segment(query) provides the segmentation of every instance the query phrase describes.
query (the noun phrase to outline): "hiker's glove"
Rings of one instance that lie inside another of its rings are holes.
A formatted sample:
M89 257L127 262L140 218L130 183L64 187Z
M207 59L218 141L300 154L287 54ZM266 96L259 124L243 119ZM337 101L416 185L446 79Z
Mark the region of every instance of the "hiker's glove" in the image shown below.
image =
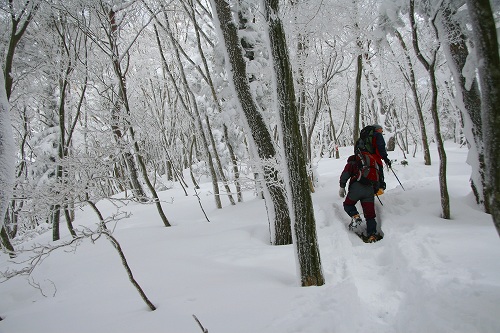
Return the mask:
M346 192L345 188L340 188L339 191L339 195L342 199L343 197L344 199Z
M391 162L389 158L388 160L387 156L385 159L384 157L384 161L389 168L391 168Z

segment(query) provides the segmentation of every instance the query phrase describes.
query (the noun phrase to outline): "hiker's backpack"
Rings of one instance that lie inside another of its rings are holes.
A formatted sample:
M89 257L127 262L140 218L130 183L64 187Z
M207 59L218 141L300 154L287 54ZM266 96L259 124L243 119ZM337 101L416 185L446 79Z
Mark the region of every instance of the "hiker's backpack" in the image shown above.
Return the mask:
M362 184L367 185L373 185L374 189L378 189L379 183L379 166L374 156L369 153L364 151L358 150L357 155L359 170L356 180Z
M362 152L367 152L371 154L375 154L375 148L373 145L373 138L375 131L375 127L370 125L365 127L361 130L359 139L356 141L355 148L355 154L358 150Z

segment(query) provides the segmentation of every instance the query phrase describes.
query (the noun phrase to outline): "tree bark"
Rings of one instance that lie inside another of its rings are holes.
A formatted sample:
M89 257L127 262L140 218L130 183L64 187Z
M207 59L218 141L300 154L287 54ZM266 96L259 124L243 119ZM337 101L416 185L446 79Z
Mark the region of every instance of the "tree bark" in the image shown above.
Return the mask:
M70 76L73 70L73 65L69 51L68 42L64 33L61 33L66 29L62 26L66 23L62 22L60 28L55 21L54 25L59 32L60 42L59 46L61 50L60 54L66 58L60 63L66 63L64 68L62 68L62 76L59 80L59 100L58 111L59 131L58 154L58 162L56 169L55 181L57 185L64 186L66 182L64 178L67 176L67 172L63 164L63 162L69 150L67 144L66 135L67 131L66 126L66 107ZM60 204L55 204L52 216L51 214L53 229L53 241L60 240L59 229L60 217L63 206L67 205L68 196L64 196L62 205ZM67 226L72 228L68 229L73 236L75 233L70 222ZM60 195L60 190L55 193Z
M33 5L31 2L27 2L25 7L22 8L18 16L14 12L13 2L11 0L8 4L8 10L10 15L11 23L10 37L5 59L3 77L0 83L0 98L5 98L6 101L9 101L13 90L13 74L12 76L14 57L15 51L17 46L33 18L39 7L38 2L31 8L28 7ZM9 239L4 217L6 215L2 208L0 214L2 223L0 232L2 245L12 253L13 253L14 249ZM5 112L8 116L9 110L8 105L1 105L0 112ZM12 200L12 209L15 213L15 202ZM7 201L5 201L6 205L6 211L8 208ZM2 138L6 135L6 133L2 133ZM12 196L10 193L8 200L10 200ZM27 17L23 20L23 16ZM11 140L10 138L6 138L7 140Z
M461 30L459 23L454 18L455 12L450 8L451 4L449 4L440 15L439 25L444 46L447 48L445 53L448 65L450 67L453 77L457 94L457 105L463 117L469 120L465 123L464 130L467 141L474 147L468 151L471 159L477 160L479 164L479 168L472 167L471 185L478 204L483 206L485 212L490 213L489 201L485 189L485 161L483 139L483 133L481 119L481 99L477 80L474 79L469 88L466 87L466 78L462 75L462 71L465 66L469 52L467 46L467 38Z
M419 60L425 68L429 75L432 93L431 102L431 112L434 124L434 128L435 138L440 159L439 172L439 180L441 197L442 217L445 219L450 219L450 203L447 185L447 176L446 172L447 166L447 158L443 142L440 131L440 125L437 104L438 93L435 68L438 48L432 51L433 56L430 62L424 57L420 50L419 46L414 14L414 0L410 0L410 23L412 31L412 40L415 51ZM434 21L435 17L431 22L435 29ZM437 38L437 30L436 33Z
M290 200L293 212L295 243L299 262L302 286L323 285L325 282L322 271L319 248L317 242L316 227L313 206L306 167L306 159L300 131L299 116L295 99L294 83L291 65L289 61L288 49L286 43L286 38L282 23L279 17L278 0L265 0L266 17L269 27L269 36L277 87L277 101L282 131L282 141L285 160L287 167Z
M274 238L273 243L277 245L292 244L291 221L282 180L280 179L278 171L275 166L276 162L276 153L271 136L251 94L250 88L246 71L246 63L243 57L243 51L240 44L236 25L233 20L231 10L227 2L223 0L213 0L213 8L215 8L219 21L227 52L228 71L232 76L233 81L237 97L251 133L259 157L262 162L263 167L264 182L272 202L272 212L267 211L270 218L270 222L274 227Z
M229 153L231 160L233 170L235 186L236 188L237 198L238 202L243 202L243 198L241 186L240 181L240 174L238 166L237 158L231 143L229 141L229 137L227 125L223 124L224 136L226 140L226 144L228 148Z
M500 236L500 170L498 167L500 164L500 113L499 109L500 103L500 64L495 23L491 7L489 0L467 0L467 4L475 39L476 50L479 67L478 69L481 91L481 106L485 160L486 190L489 200L492 218L498 233Z
M355 93L354 119L353 130L353 143L355 144L359 137L360 130L359 127L360 122L361 104L361 90L362 68L362 54L357 55L357 65Z
M4 247L8 250L11 257L14 256L14 249L9 239L7 229L5 226L5 218L9 203L12 198L13 187L15 174L15 162L14 142L10 117L10 107L7 98L5 87L4 77L0 77L0 159L2 162L0 164L0 239L3 247Z
M306 86L305 75L305 62L307 58L307 53L308 51L306 43L306 36L300 32L297 38L297 46L298 70L297 68L298 77L297 81L298 85L298 110L301 134L303 142L304 151L309 151L307 130L306 121L305 116L307 108ZM308 161L310 164L310 156L308 153Z
M5 80L5 87L7 100L10 100L13 87L13 78L12 74L13 66L13 61L16 47L24 34L28 26L32 20L39 7L39 3L36 3L33 8L28 8L32 5L31 1L26 2L24 7L20 10L20 14L16 15L14 12L13 2L9 0L9 7L11 22L11 30L8 47L5 60L4 76ZM24 15L26 19L22 21Z

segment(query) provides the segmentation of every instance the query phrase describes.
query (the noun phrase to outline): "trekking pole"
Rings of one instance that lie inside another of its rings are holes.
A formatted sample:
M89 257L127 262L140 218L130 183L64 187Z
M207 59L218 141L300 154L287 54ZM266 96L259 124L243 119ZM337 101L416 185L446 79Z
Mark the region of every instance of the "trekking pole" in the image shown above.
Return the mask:
M383 204L380 198L376 192L375 195L382 206L383 206Z
M402 184L396 174L392 168L393 167L389 167L389 168L393 173L396 178L403 189L405 192L405 190Z

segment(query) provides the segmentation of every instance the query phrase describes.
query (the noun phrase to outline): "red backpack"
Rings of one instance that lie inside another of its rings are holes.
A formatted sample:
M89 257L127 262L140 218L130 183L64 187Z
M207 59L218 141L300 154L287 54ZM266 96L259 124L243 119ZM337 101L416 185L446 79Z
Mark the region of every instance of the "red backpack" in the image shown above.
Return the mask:
M357 158L359 169L358 176L357 174L356 180L362 184L367 185L371 185L378 190L379 176L379 166L376 160L373 155L367 152L362 151L358 150L357 154Z

